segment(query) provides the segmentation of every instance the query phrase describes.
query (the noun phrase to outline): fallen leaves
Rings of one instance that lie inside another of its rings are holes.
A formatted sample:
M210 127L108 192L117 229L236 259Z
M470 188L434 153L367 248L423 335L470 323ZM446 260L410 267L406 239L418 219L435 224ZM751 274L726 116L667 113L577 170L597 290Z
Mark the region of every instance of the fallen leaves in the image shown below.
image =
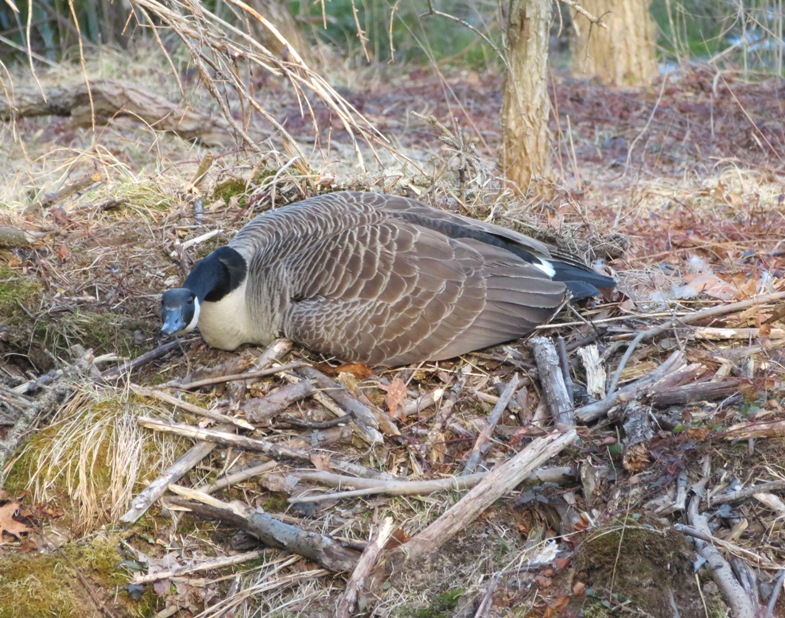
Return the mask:
M14 515L16 515L20 507L20 503L16 501L12 501L0 506L0 544L3 544L2 535L7 534L13 536L18 540L21 539L21 535L29 533L34 530L30 527L14 519Z

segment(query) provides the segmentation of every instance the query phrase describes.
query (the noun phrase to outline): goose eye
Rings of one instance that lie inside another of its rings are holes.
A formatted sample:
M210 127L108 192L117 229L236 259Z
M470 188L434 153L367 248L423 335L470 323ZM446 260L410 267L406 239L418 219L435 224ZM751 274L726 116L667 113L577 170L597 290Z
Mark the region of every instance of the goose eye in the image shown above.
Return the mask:
M187 302L189 306L190 305L193 305L193 299L191 298L189 298Z

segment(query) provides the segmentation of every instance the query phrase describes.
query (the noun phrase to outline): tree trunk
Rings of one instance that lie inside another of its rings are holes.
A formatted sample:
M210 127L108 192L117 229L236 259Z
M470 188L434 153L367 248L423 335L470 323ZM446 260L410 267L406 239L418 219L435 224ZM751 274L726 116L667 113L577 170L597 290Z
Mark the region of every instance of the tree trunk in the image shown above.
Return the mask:
M256 10L270 22L305 62L308 66L313 66L315 57L311 50L308 41L288 7L286 0L251 0L247 3ZM268 30L261 24L252 20L253 31L259 42L285 60L288 52L285 46Z
M657 76L658 68L655 54L656 28L648 9L649 0L582 0L581 5L596 17L603 16L603 21L607 26L607 30L590 24L579 15L573 17L572 56L572 66L574 75L596 77L602 84L617 86L631 86L648 85Z
M502 106L503 148L501 166L506 177L522 192L526 191L535 177L541 176L546 170L550 154L550 134L548 128L550 105L547 88L547 62L549 33L552 17L552 0L510 0L506 37L507 63Z

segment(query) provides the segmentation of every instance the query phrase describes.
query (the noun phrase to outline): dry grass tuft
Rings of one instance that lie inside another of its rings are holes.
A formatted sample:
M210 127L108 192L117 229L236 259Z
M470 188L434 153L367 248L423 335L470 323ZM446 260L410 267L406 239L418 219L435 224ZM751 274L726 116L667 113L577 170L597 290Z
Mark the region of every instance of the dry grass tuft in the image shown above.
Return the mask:
M124 391L111 388L103 389L87 384L81 387L56 415L50 425L33 436L12 465L9 474L9 487L24 480L35 501L57 503L77 510L65 513L77 535L107 523L115 523L127 508L140 486L173 461L180 447L179 443L142 431L136 420L138 416L152 414L169 416L167 411L146 401L141 401Z

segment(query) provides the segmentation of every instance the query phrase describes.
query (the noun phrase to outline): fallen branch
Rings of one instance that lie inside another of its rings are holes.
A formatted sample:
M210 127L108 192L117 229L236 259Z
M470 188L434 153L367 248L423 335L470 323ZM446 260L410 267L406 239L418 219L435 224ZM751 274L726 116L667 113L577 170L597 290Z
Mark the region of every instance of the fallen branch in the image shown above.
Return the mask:
M708 506L733 502L751 497L757 493L772 493L770 492L785 490L785 480L779 480L777 481L765 482L754 485L735 491L715 496L708 496L707 499Z
M252 398L243 402L242 409L247 419L257 425L279 414L295 402L308 398L314 393L310 381L304 380L298 383L289 384L276 389L262 398Z
M200 516L211 519L217 519L243 530L256 537L267 546L280 548L305 557L316 562L332 572L349 572L356 568L359 558L359 553L344 547L328 536L299 528L281 521L265 513L256 512L246 505L238 503L226 504L220 507L177 498L169 498L166 503L185 508Z
M132 579L130 583L134 585L139 585L172 578L180 577L201 571L220 569L228 566L232 566L264 557L267 550L257 550L234 555L202 560L197 564L182 566L137 576Z
M217 376L182 384L173 382L165 384L167 386L181 390L190 390L206 386L233 381L247 380L264 377L276 374L303 366L303 362L298 361L287 364L242 373Z
M193 439L216 443L256 452L261 452L271 457L296 459L310 462L314 453L304 450L281 446L266 440L262 440L214 430L195 427L188 425L172 423L164 420L147 417L138 417L138 423L142 426L157 431L179 435ZM360 465L338 460L330 459L329 465L346 473L374 478L385 476L377 471Z
M552 341L544 337L535 337L530 339L528 343L533 351L543 391L543 396L552 418L558 427L573 427L575 424L574 409L569 397L556 350Z
M147 364L164 356L175 349L181 349L184 353L195 339L185 340L177 339L177 340L169 342L143 354L138 357L119 366L102 372L100 378L102 382L122 376L127 373L129 374Z
M645 387L663 378L683 365L685 359L683 352L677 350L656 369L647 375L632 383L626 385L600 401L585 405L576 410L576 416L579 422L587 423L602 417L610 410L621 403L635 399L642 395Z
M575 429L571 429L564 433L555 433L536 439L513 458L498 466L460 500L443 514L438 519L405 543L391 552L387 565L393 567L400 566L404 560L410 560L414 565L422 557L435 551L450 540L459 532L464 529L503 495L518 485L538 467L559 453L578 438Z
M348 582L345 590L338 602L336 607L335 618L350 618L360 593L364 587L366 579L377 562L379 555L393 532L393 521L392 517L386 517L379 530L374 536L363 552Z
M287 479L317 483L338 487L356 487L357 490L313 496L300 495L289 499L289 503L304 503L380 494L394 496L426 495L442 491L452 491L472 488L487 477L490 472L481 472L458 477L416 481L398 480L392 481L345 476L323 471L299 471L287 475ZM524 480L541 484L545 483L562 484L574 475L572 468L565 466L539 469L533 472Z
M518 374L514 373L512 378L489 415L485 425L478 436L463 470L461 474L463 476L472 474L480 462L485 453L490 449L490 441L495 428L517 389L519 382Z
M743 311L755 306L785 299L785 291L773 293L731 304L712 307L690 314L679 317L678 321L673 320L641 332L632 340L619 363L608 389L610 397L616 390L624 368L631 357L635 349L643 340L655 337L670 330L678 325L688 325L706 319L714 318Z
M157 390L139 386L131 383L129 387L131 391L141 396L150 397L200 416L220 422L225 423L247 430L253 431L256 428L245 420L218 413L185 401L183 401L166 393Z
M196 488L203 493L210 494L219 490L274 470L279 464L275 461L267 461L265 463L249 467L227 475L218 478L214 483Z
M710 567L710 573L715 582L722 592L725 600L731 608L734 618L754 618L757 610L734 575L730 565L712 543L696 539L695 543L699 553L708 563ZM697 496L693 496L688 505L687 513L691 526L707 537L712 537L706 516L699 513L697 508L701 499Z
M741 423L733 426L722 432L722 436L726 439L731 440L745 440L753 438L767 438L780 437L785 435L785 421L769 421Z
M121 516L120 521L131 524L139 520L144 513L160 498L164 495L168 486L178 481L216 448L217 444L209 442L203 442L193 445L184 455L179 458L142 491L133 501L131 508ZM229 427L219 426L220 429L228 429Z

